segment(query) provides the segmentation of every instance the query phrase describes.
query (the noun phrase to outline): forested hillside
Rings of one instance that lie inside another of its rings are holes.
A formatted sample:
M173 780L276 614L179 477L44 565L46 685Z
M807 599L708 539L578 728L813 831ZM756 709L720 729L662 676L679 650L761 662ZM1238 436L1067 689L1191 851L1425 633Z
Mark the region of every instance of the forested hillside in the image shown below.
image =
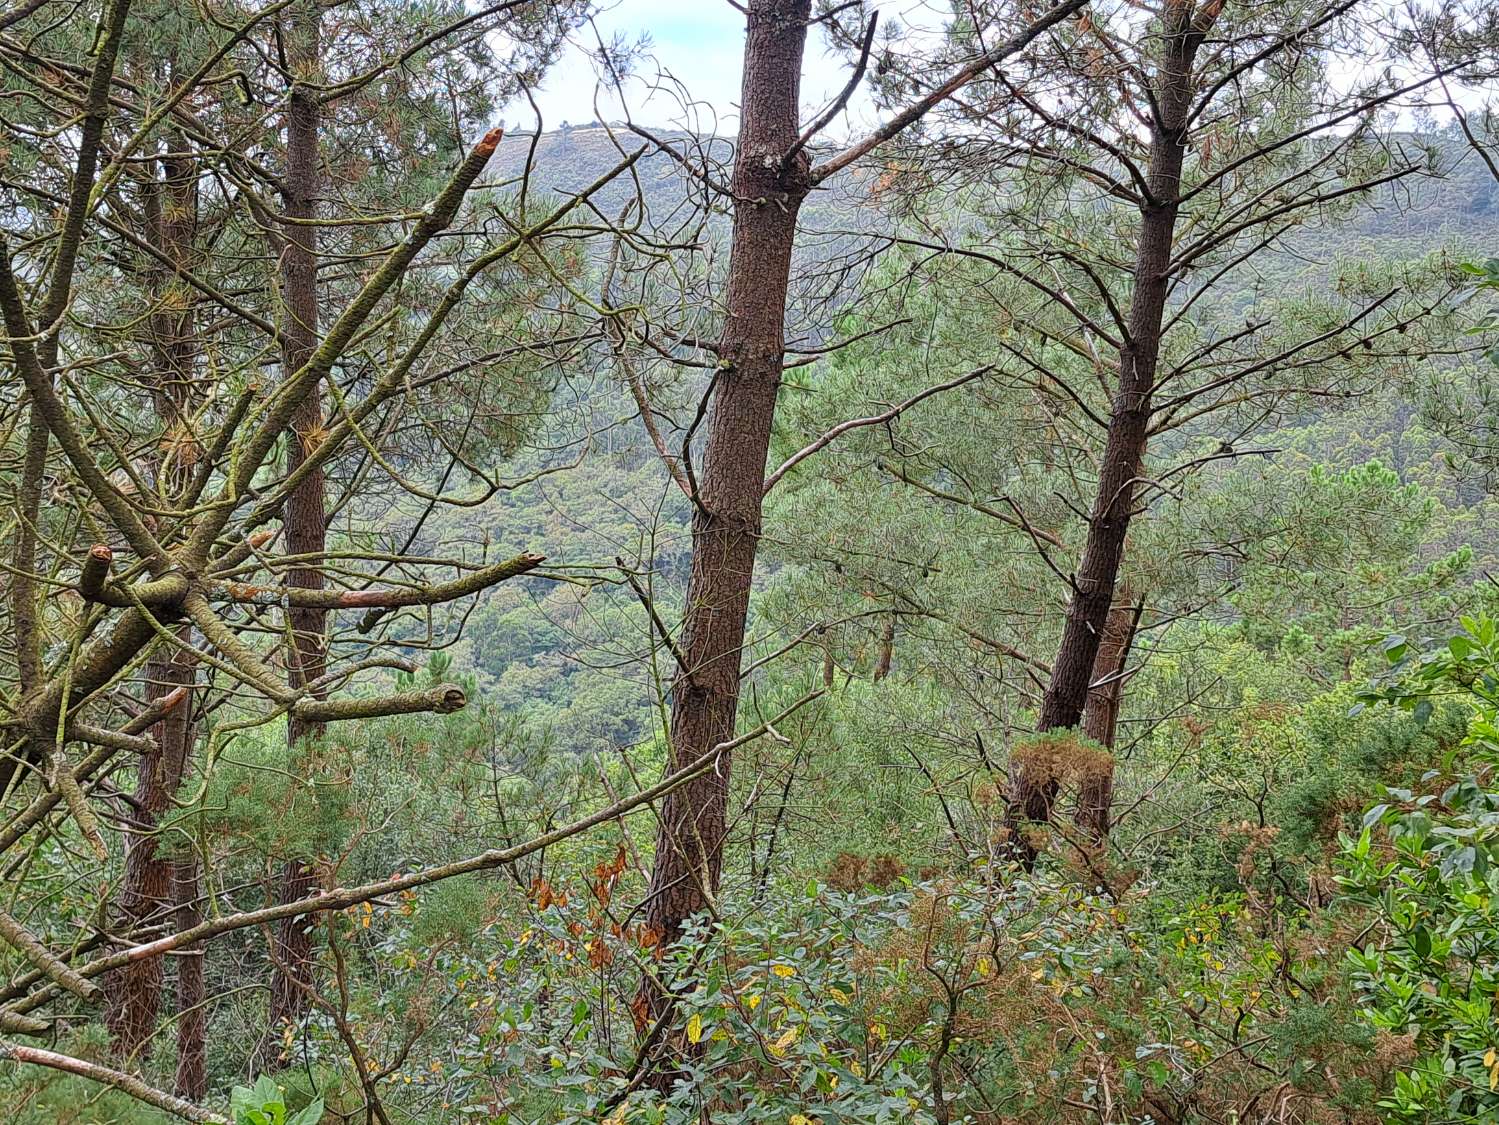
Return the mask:
M0 724L0 1119L25 1125L445 1125L460 1122L696 1125L1474 1123L1499 1120L1499 429L1499 158L1488 101L1499 91L1499 4L1357 0L978 1L917 12L798 0L744 0L738 101L708 104L611 20L692 21L691 6L580 0L16 0L0 12ZM617 118L549 123L537 88L586 68ZM831 58L845 83L823 104L805 93ZM717 119L717 134L660 125Z

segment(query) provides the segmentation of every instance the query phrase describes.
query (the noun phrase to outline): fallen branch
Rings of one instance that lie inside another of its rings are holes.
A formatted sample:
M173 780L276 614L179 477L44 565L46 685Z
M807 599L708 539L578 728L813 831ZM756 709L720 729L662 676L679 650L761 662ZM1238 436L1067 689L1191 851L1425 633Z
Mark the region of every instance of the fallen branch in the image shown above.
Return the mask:
M230 1125L229 1120L202 1107L155 1088L133 1075L78 1058L43 1049L0 1041L0 1058L41 1066L79 1076L119 1090L141 1101L188 1121L218 1125Z

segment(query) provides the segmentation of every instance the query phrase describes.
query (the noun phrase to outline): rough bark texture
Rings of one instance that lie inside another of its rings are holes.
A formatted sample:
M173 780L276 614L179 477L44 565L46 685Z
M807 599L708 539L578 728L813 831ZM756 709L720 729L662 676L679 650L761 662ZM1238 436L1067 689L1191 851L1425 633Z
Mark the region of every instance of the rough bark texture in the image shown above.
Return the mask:
M127 835L124 880L120 895L120 928L127 929L160 924L170 919L174 906L173 861L161 853L157 829L179 785L193 738L190 719L191 703L176 706L153 730L159 749L141 756L130 815L132 826ZM162 959L152 958L118 969L106 986L109 999L106 1016L115 1055L124 1060L141 1061L148 1053L160 1009L164 974ZM194 668L189 662L168 659L148 662L146 700L152 701L193 682Z
M1140 617L1141 605L1133 600L1127 587L1122 587L1119 598L1108 615L1093 669L1093 686L1090 690L1082 724L1083 733L1109 751L1114 748L1124 683L1123 676ZM1095 841L1105 840L1110 831L1114 775L1111 762L1107 770L1091 772L1080 779L1076 820L1079 827Z
M690 764L734 735L746 614L761 526L763 480L784 356L783 324L798 211L809 187L806 155L784 162L797 140L800 78L811 0L753 0L748 9L739 139L732 183L735 199L727 304L692 530L692 563L681 643L686 665L673 682L670 770ZM644 920L664 944L677 939L687 918L708 908L718 888L726 829L730 763L726 754L716 769L671 793L663 802Z
M317 226L290 221L283 229L282 280L287 319L283 327L283 369L288 379L309 361L318 343ZM272 1068L279 1053L273 1040L283 1023L298 1021L306 1011L313 974L312 919L301 915L283 920L272 935L273 973L266 1040L259 1065ZM289 95L284 213L287 220L310 220L316 218L316 195L320 177L319 154L320 105L315 92L298 84ZM286 552L293 555L318 554L326 548L325 476L320 468L309 473L289 495L283 517ZM298 688L323 676L326 659L324 635L327 611L318 607L288 610L293 642L288 658L289 682ZM322 396L317 389L300 403L287 438L286 471L294 472L322 439L324 422ZM297 25L291 39L295 44L293 74L302 74L318 60L320 34L316 4L299 7ZM308 896L316 887L315 876L307 864L295 859L285 862L278 878L277 901L291 902ZM323 571L315 566L289 569L286 585L306 589L323 588ZM323 726L293 717L288 720L288 742L293 747L320 734Z
M1062 637L1042 705L1038 729L1044 731L1078 727L1087 703L1096 657L1116 594L1115 589L1135 502L1137 481L1148 437L1180 190L1188 123L1194 90L1192 70L1196 52L1217 11L1212 3L1198 15L1187 0L1173 0L1164 7L1158 68L1153 83L1159 112L1152 129L1148 179L1150 196L1142 210L1128 317L1129 333L1120 352L1120 370L1084 551L1075 574ZM1036 856L1025 831L1026 822L1049 822L1059 785L1055 776L1029 777L1018 768L1012 772L1008 824L1017 857L1028 866Z
M190 761L194 737L192 722L193 701L190 697L153 728L157 749L140 757L128 831L119 920L122 930L162 923L170 918L176 898L172 858L162 853L157 831ZM159 453L155 469L158 485L170 495L177 495L191 480L194 465L186 419L191 412L197 353L193 305L178 308L164 298L146 324L155 361L152 390L155 409L170 439ZM138 1061L148 1054L161 1005L165 969L160 959L151 959L120 969L109 982L106 1019L117 1058ZM142 204L150 238L174 261L189 265L196 222L197 203L194 162L179 155L162 159L163 180L147 187ZM195 665L181 649L161 649L146 665L146 698L148 703L195 683ZM173 279L159 268L151 279L152 289L164 297ZM178 639L186 644L190 629L178 628ZM187 150L180 138L172 146L178 154Z
M178 1055L174 1086L175 1095L192 1101L202 1101L208 1093L206 1048L207 1032L205 953L201 946L188 946L175 960L177 979L177 1023ZM193 854L174 863L173 872L177 903L176 928L180 933L203 922L201 865L197 856Z

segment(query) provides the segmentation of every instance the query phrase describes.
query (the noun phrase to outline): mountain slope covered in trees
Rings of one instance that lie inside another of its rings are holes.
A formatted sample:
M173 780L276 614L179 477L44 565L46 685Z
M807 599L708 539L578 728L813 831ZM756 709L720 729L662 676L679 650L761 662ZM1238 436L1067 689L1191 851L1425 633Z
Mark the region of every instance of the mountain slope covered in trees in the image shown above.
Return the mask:
M452 0L23 1L0 13L0 726L0 1117L25 1125L443 1125L460 1122L698 1125L1472 1123L1498 1115L1499 506L1493 388L1499 355L1499 165L1490 138L1499 6L1362 0L972 3L919 34L872 5L746 0L733 137L616 123L506 132L549 67L589 49L603 81L633 90L653 68L641 47L598 41L589 0L468 5ZM826 106L807 105L800 83L813 51L841 60L849 84Z

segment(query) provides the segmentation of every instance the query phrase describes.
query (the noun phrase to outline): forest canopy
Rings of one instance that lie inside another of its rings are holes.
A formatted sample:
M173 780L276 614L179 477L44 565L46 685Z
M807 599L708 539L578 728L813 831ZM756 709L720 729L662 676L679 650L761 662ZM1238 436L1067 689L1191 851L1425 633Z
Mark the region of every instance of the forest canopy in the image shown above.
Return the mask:
M1487 0L980 0L881 7L875 0L720 0L732 38L696 4L571 0L8 0L0 25L0 1118L23 1125L443 1125L460 1122L696 1125L1470 1123L1499 1121L1499 133L1499 5ZM681 44L738 67L726 86L694 90ZM595 107L587 125L553 120L558 88Z

